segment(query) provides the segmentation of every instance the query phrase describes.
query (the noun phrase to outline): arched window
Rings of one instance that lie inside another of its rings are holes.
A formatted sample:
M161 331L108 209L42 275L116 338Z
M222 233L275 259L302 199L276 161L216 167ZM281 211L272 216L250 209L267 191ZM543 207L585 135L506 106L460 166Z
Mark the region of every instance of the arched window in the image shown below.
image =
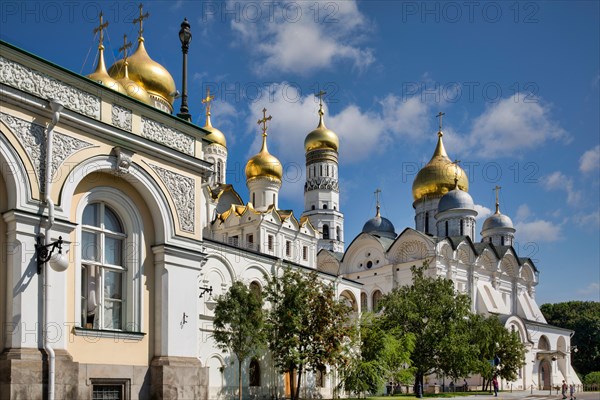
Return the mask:
M275 205L276 203L276 195L277 194L273 193L272 200L272 204Z
M77 210L79 224L78 233L81 249L76 258L81 267L76 270L76 296L80 299L75 306L76 312L80 317L79 324L82 328L104 330L140 331L141 323L141 295L143 276L141 272L141 241L143 229L137 206L121 192L111 188L101 187L88 194L83 196Z
M317 367L317 368L315 372L315 383L316 387L321 388L325 387L326 375L326 367L322 364Z
M314 210L315 210L315 205L312 205L311 209Z
M449 224L448 221L445 221L445 236L448 236L449 235L448 230L449 232L448 225Z
M425 233L428 234L429 232L429 213L426 212L425 215Z
M323 239L328 239L330 238L329 227L329 226L325 224L322 228L322 233Z
M260 371L260 365L257 359L253 358L250 363L249 370L249 386L261 386Z
M460 236L463 236L464 234L464 220L461 219L460 222Z
M373 310L374 312L378 312L380 309L380 303L382 296L382 292L379 290L377 290L373 293L372 298Z
M219 160L217 163L217 174L216 179L217 183L222 183L222 161Z
M262 298L262 288L260 284L256 281L252 281L249 286L250 292L254 294L258 299Z
M341 241L341 229L338 225L336 228L336 240Z
M547 337L543 335L542 335L539 340L538 345L538 349L543 350L551 350L549 341Z
M367 294L363 292L361 292L361 297L360 295L361 303L361 311L367 311Z
M253 192L252 195L252 202L254 206L256 205L256 201L255 192Z
M323 209L327 209L328 208L327 204L323 204Z

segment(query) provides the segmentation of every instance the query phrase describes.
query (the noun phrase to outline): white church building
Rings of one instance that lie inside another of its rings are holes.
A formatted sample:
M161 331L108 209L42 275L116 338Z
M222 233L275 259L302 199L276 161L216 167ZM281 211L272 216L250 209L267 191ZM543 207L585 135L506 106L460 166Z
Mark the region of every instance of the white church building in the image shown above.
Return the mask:
M262 148L245 166L249 199L243 200L226 178L228 150L226 135L212 125L208 94L206 123L202 128L172 114L176 84L167 70L149 57L140 26L136 49L109 68L104 65L101 22L97 69L87 77L74 73L5 42L0 42L0 248L0 399L80 398L145 399L228 399L237 389L238 378L234 358L218 349L211 336L215 299L238 279L261 291L266 277L290 268L319 272L321 278L335 285L336 294L355 310L376 310L380 297L398 285L411 284L410 267L430 260L428 274L453 280L457 291L470 294L472 312L499 315L507 328L516 330L527 348L526 362L513 389L545 388L565 380L579 383L571 365L570 338L574 332L547 325L534 298L539 272L530 259L520 258L511 244L518 233L496 203L496 212L483 223L480 242L476 242L476 214L464 171L450 162L444 148L441 129L432 160L420 171L413 184L415 227L397 233L392 223L377 212L354 239L346 242L339 183L338 136L325 126L323 102L315 119L316 127L305 139L306 175L303 211L280 209L279 191L282 185L282 163L268 151L268 110L261 115ZM289 395L289 377L277 373L268 354L250 360L244 370L244 392L257 400ZM332 397L337 383L336 371L329 368L305 378L306 396Z

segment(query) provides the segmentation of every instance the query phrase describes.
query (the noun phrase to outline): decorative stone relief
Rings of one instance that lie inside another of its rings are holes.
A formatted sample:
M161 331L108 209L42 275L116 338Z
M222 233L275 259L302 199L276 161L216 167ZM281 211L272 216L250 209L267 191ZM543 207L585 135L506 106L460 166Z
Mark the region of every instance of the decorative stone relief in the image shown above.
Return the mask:
M117 127L132 132L132 111L126 108L120 106L116 104L112 104L112 124Z
M117 162L116 169L117 174L125 174L129 173L129 169L131 165L134 152L129 151L124 149L120 147L113 147L113 151L117 158Z
M75 88L59 81L47 75L0 56L0 82L47 100L51 99L55 99L69 109L74 111L96 119L100 119L100 105L101 101L99 97Z
M180 229L187 232L194 232L195 210L194 212L195 200L195 184L194 179L163 168L155 165L149 164L152 169L156 172L164 183L168 190L170 195L174 202L180 225Z
M404 243L396 253L394 259L395 257L396 262L407 262L413 260L421 260L427 257L428 253L427 248L422 242L418 241L411 241Z
M46 134L44 126L26 121L22 119L4 113L0 113L0 119L14 132L29 156L34 167L41 191L45 191L45 182ZM92 144L82 140L59 133L55 131L53 143L52 177L64 161L78 150L92 146Z
M327 178L321 177L319 178L313 178L308 180L305 184L305 192L310 190L321 189L333 190L335 192L339 192L338 180L333 178Z
M142 136L149 139L189 155L194 155L194 139L190 136L165 125L142 116Z

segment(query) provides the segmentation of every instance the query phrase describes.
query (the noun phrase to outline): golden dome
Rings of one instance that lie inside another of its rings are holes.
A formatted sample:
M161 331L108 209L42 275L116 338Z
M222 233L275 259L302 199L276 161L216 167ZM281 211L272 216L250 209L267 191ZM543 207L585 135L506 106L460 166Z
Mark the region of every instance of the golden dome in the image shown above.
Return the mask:
M262 147L259 153L252 157L246 164L245 171L247 182L256 178L266 178L281 182L283 174L283 170L282 165L279 160L268 152L266 140L267 136L265 127L263 130L263 136Z
M150 95L154 99L161 103L172 112L173 108L174 97L176 90L175 82L169 72L160 64L152 60L145 49L143 36L138 39L138 47L134 53L128 58L129 66L129 75L130 79L140 84ZM116 79L124 77L123 60L118 60L108 71L110 76Z
M128 58L124 64L124 76L117 80L123 87L127 95L137 100L149 105L153 105L154 104L148 92L140 85L136 82L130 79L128 72Z
M319 111L320 118L318 127L307 135L304 142L305 151L307 152L318 149L338 151L339 145L339 139L337 135L326 127L323 119L324 112L321 104Z
M206 139L216 144L218 144L226 148L226 137L219 129L215 128L211 125L210 114L209 112L206 119L206 124L203 128L204 130L209 131L209 134L205 136Z
M416 201L426 196L436 197L441 196L458 186L459 189L468 192L468 179L463 169L459 166L451 161L445 150L442 139L443 134L440 130L438 133L438 143L431 159L418 173L413 183L412 190L414 200ZM457 177L458 183L454 182Z
M108 88L123 94L127 94L125 88L116 80L111 77L108 73L106 69L104 58L104 47L105 46L101 45L97 48L99 49L99 54L98 63L95 71L87 76L87 78L99 83Z

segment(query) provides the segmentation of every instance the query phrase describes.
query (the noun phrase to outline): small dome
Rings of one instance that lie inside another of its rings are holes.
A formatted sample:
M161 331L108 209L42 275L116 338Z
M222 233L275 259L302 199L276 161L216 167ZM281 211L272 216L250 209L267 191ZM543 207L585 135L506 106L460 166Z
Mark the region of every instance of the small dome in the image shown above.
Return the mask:
M362 233L368 233L378 235L384 237L395 238L396 234L395 229L391 221L386 218L379 216L375 216L377 217L372 218L365 223L362 229Z
M211 125L210 114L208 114L206 120L206 125L202 128L210 133L204 137L215 144L218 144L226 148L226 137L219 129L215 128Z
M497 212L486 219L482 227L482 232L490 229L501 228L505 228L514 229L513 223L511 219L506 215L499 213L501 212Z
M268 152L266 141L267 134L264 132L261 151L250 159L247 163L245 169L245 173L247 180L247 182L253 179L260 178L267 178L281 182L283 174L283 170L282 165L279 160Z
M104 46L100 44L99 49L99 54L98 63L95 71L86 77L90 79L103 85L110 89L120 93L126 95L127 93L125 89L120 82L111 77L108 73L106 69L104 58Z
M318 149L327 150L338 151L339 145L339 138L335 133L326 127L323 119L324 112L321 105L319 112L320 118L318 127L307 135L304 142L305 151L307 152Z
M457 188L455 188L444 195L440 200L438 204L438 213L453 209L474 209L474 203L472 197L466 192Z
M151 59L146 50L144 44L144 40L141 36L138 40L138 47L134 53L128 58L129 66L129 75L130 79L138 83L147 91L150 96L158 101L172 111L172 107L176 90L176 85L171 75L163 66ZM108 71L110 76L116 79L123 78L124 74L123 60L118 60Z
M466 174L462 168L451 161L448 156L445 150L442 139L443 134L440 130L438 133L438 142L431 160L418 173L413 183L412 190L415 202L425 196L441 196L455 188L455 177L458 177L458 188L465 192L468 192L468 179Z

